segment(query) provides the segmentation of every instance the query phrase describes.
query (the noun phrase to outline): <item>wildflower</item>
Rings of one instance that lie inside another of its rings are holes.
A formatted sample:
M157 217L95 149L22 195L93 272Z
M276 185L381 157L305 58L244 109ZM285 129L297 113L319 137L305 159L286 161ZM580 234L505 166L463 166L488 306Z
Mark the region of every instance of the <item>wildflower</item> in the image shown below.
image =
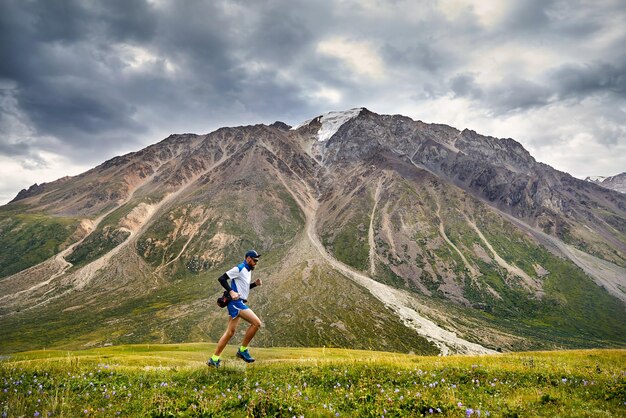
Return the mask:
M35 417L39 417L40 415L41 414L37 411L35 411L34 416Z
M466 408L466 417L468 417L472 415L474 411L472 408L468 408L467 410Z
M434 410L431 408L429 408L429 414L433 414Z

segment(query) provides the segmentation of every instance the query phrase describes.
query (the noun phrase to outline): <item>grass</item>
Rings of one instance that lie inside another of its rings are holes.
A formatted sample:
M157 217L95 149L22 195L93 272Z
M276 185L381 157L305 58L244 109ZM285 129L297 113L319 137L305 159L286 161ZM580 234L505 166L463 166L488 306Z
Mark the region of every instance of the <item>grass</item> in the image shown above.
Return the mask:
M251 349L258 362L248 365L234 359L235 347L228 347L223 355L223 367L218 370L208 368L204 363L214 349L214 344L181 344L177 345L131 345L80 351L40 351L15 354L0 362L0 415L5 416L55 417L96 416L150 416L154 417L235 416L340 417L345 416L384 417L405 416L477 417L617 417L626 415L626 350L599 350L521 353L486 356L425 357L380 352L316 348L293 348Z
M26 213L12 207L3 207L0 211L0 278L16 273L39 263L55 255L61 250L61 246L75 230L80 220L74 218L56 217L38 213Z

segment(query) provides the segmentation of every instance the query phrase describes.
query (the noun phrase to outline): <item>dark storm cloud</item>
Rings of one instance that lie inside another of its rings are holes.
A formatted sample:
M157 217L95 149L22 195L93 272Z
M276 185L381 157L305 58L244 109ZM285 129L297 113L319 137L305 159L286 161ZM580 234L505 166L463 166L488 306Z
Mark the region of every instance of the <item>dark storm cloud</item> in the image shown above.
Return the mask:
M576 97L583 98L589 95L598 94L616 95L626 99L626 55L622 55L615 63L605 62L595 62L584 65L576 64L571 64L565 65L553 71L550 77L551 81L556 85L560 95L565 98Z
M224 125L282 121L295 124L327 111L380 104L396 114L395 103L403 110L442 100L464 99L482 114L506 117L562 103L579 103L588 98L602 98L612 110L624 105L626 57L614 55L626 41L623 34L613 36L606 27L618 27L625 16L626 3L618 1L515 0L491 3L466 0L449 13L438 1L284 0L250 1L238 0L192 0L181 2L165 0L0 0L0 125L0 154L35 161L42 150L88 164L147 145L172 132L207 132ZM593 111L612 121L609 127L597 126L594 131L619 142L623 117L616 111L601 111L602 103ZM535 61L525 62L534 50L551 52L560 60L529 72ZM498 12L491 20L482 15L485 4ZM378 69L363 68L363 59ZM319 46L341 45L333 51ZM571 44L580 49L572 54ZM525 53L517 57L516 48Z
M450 80L450 87L457 97L465 97L485 103L495 114L503 114L511 112L527 110L548 104L553 94L545 87L524 79L516 77L511 77L500 83L491 84L483 88L477 84L473 75L469 74L461 74L454 77Z
M457 75L451 78L449 82L450 89L458 97L464 97L481 102L494 112L499 114L522 111L547 105L557 101L572 100L579 101L596 96L602 97L608 101L626 99L626 55L622 55L615 63L603 62L593 62L585 65L577 64L567 64L554 69L547 72L546 81L542 84L534 82L512 75L501 82L482 86L475 81L474 75L466 73Z
M86 149L96 153L128 140L110 134L122 130L135 134L142 130L141 122L133 120L133 102L123 95L115 77L111 73L115 61L109 43L122 40L146 40L154 30L154 20L145 2L135 1L88 2L80 1L9 1L2 2L0 11L3 43L0 52L0 79L15 83L14 96L25 119L29 120L40 135L52 135L68 146L67 151L80 153ZM47 144L39 143L44 150ZM29 147L37 145L29 142ZM28 149L22 146L24 152Z
M300 14L280 3L273 6L195 1L182 4L171 2L153 7L146 1L78 1L6 1L0 7L0 19L3 41L0 51L0 79L15 83L14 96L25 119L39 135L52 135L58 139L65 155L102 158L102 151L132 147L138 136L149 131L154 123L162 123L164 114L176 119L200 120L211 115L221 115L212 127L227 113L274 115L306 107L297 85L299 80L277 80L277 70L306 50L313 40ZM4 148L26 154L31 144ZM134 63L141 66L141 71L132 71L133 59L149 61ZM304 2L311 15L316 13L315 7Z
M29 149L28 145L24 143L8 143L0 142L0 155L5 155L13 157L16 156L22 156L28 153Z
M411 45L397 45L389 44L384 47L383 51L383 56L387 62L395 66L401 66L415 69L421 69L430 73L434 74L440 71L448 69L458 64L460 57L454 54L449 53L444 49L427 42L418 41Z

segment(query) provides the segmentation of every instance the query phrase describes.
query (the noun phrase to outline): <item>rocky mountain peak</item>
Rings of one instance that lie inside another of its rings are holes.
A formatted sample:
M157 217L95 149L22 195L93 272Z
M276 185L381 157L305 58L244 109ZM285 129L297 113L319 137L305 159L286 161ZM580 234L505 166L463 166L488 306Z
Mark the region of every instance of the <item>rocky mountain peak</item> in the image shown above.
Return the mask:
M626 193L626 171L617 175L608 177L600 176L590 176L584 179L585 181L593 183L605 188L617 191L621 193Z
M331 138L341 127L343 125L350 120L357 117L365 108L354 108L343 111L332 111L306 121L290 129L297 130L302 127L307 126L313 123L319 124L319 128L317 131L317 140L323 142Z
M217 340L223 330L208 326L224 313L205 308L221 291L215 280L251 247L268 255L258 271L267 285L255 290L255 304L262 316L273 313L258 341L263 344L334 345L360 348L424 352L484 352L484 348L452 337L463 336L490 348L521 349L614 345L623 347L626 325L623 312L626 301L626 196L574 178L535 161L520 143L439 124L430 124L399 115L382 115L358 108L340 112L327 112L293 128L282 122L222 128L205 135L176 134L139 151L116 157L80 175L34 187L20 194L21 202L0 208L0 313L4 347L33 348L74 338L94 344L126 342ZM70 311L81 316L81 324L64 322L66 334L49 342L47 324L68 321ZM278 309L287 299L302 309L287 311ZM328 290L347 296L329 303ZM43 337L21 346L24 334ZM520 329L519 322L542 326ZM284 332L298 323L297 333ZM455 333L438 328L437 321ZM421 313L433 312L430 320Z
M274 128L282 130L287 131L291 129L291 126L281 121L276 121L270 125L269 126Z

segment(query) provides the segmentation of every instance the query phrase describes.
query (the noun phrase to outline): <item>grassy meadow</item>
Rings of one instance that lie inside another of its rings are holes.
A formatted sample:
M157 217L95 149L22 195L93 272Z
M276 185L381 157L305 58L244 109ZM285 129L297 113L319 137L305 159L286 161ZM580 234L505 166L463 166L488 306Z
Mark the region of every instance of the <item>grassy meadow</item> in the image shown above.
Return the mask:
M383 417L406 416L477 417L626 417L626 350L597 350L517 353L482 356L429 357L379 352L321 348L250 348L258 362L248 365L234 358L235 347L228 347L223 356L223 367L218 370L208 368L204 363L215 347L211 343L169 345L129 345L77 351L35 351L4 356L0 362L0 416L5 417L119 417L269 416L298 417Z

